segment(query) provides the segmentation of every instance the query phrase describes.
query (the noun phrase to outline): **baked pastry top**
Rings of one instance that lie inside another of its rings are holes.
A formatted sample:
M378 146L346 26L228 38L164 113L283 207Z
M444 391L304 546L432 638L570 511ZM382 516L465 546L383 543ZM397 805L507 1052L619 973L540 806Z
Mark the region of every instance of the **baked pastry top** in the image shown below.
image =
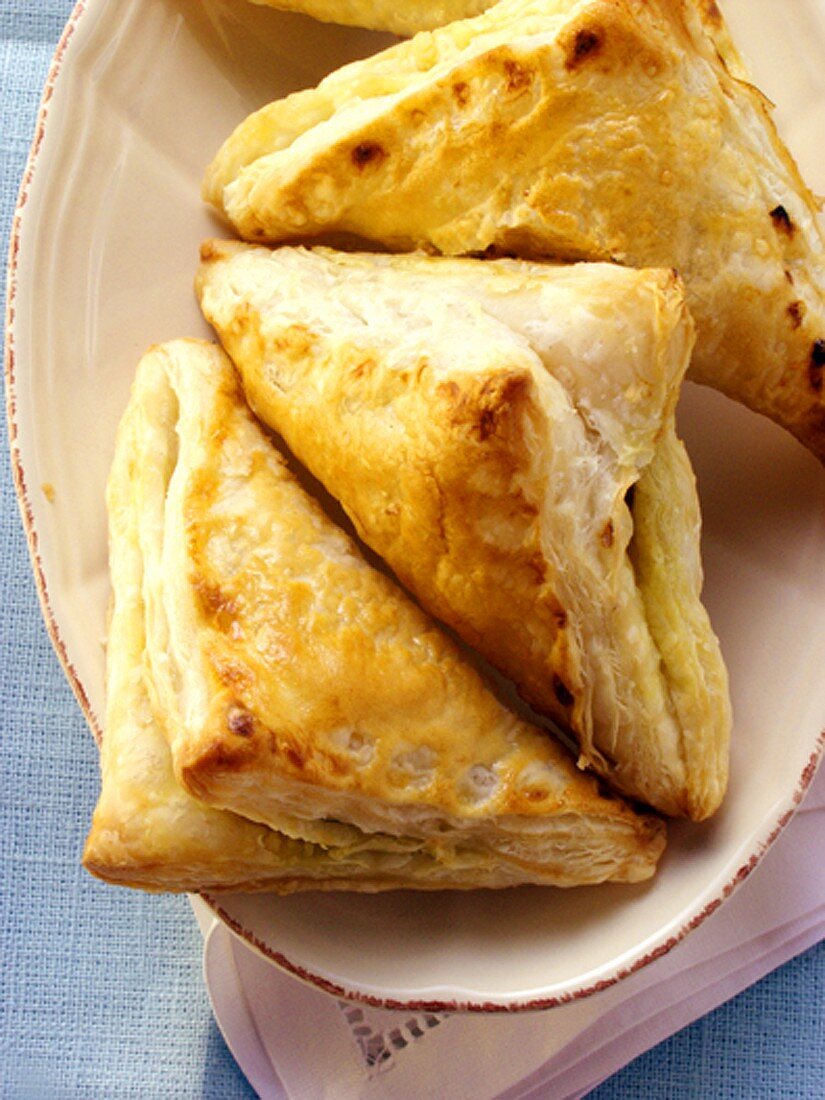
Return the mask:
M142 360L121 429L108 489L114 603L107 654L107 726L102 747L102 791L85 854L88 869L113 881L167 889L332 887L370 890L402 885L437 887L641 880L652 873L665 840L662 822L600 792L547 733L523 721L503 706L449 639L389 579L373 567L300 485L295 473L248 409L231 363L216 347L199 341L177 341L152 349Z
M773 127L769 104L749 80L716 5L708 0L504 0L480 16L439 28L330 74L319 86L263 108L239 126L216 157L205 178L204 193L246 239L276 242L334 232L354 234L399 250L424 247L453 255L491 250L523 256L615 261L633 267L676 267L685 281L698 336L689 377L715 387L785 426L818 456L825 460L825 250L817 205Z
M674 407L694 336L680 284L671 271L634 270L606 264L552 265L406 255L392 256L206 242L197 284L202 309L237 366L250 404L342 504L360 534L425 606L514 681L528 700L576 735L583 758L622 791L669 813L704 818L717 807L725 789L731 716L725 667L701 600L700 517L692 470L674 429Z
M109 522L109 560L112 594L107 642L107 697L105 735L101 747L102 787L83 857L86 868L107 881L148 889L185 891L225 889L285 891L303 884L315 889L342 876L382 879L382 868L374 866L368 854L346 860L311 844L293 839L231 813L213 809L195 801L175 780L169 748L150 698L151 682L145 660L144 568L138 537L137 476L153 440L146 430L147 418L174 409L175 396L163 367L166 353L212 362L216 353L206 345L179 343L150 353L138 374L129 406L120 425L107 491ZM421 868L438 880L439 870L435 863L413 853L408 858L428 866ZM404 872L403 858L399 858L399 871Z
M410 35L425 30L429 30L452 21L476 15L492 5L496 0L251 0L256 4L282 10L302 12L322 21L386 31L401 35Z

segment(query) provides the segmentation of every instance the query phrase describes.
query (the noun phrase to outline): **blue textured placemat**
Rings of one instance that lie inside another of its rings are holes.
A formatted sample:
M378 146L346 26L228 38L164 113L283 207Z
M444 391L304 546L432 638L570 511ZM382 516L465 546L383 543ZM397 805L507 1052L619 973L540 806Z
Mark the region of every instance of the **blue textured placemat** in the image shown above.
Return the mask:
M96 752L54 656L41 622L9 472L4 426L0 467L0 853L0 1098L15 1098L240 1098L252 1096L212 1021L201 975L199 934L185 899L147 896L98 884L79 869L79 856L96 793ZM598 1100L749 1100L766 1097L820 1097L825 1076L825 947L819 946L641 1058L592 1094ZM0 0L0 220L3 257L13 207L51 54L71 5L67 0Z

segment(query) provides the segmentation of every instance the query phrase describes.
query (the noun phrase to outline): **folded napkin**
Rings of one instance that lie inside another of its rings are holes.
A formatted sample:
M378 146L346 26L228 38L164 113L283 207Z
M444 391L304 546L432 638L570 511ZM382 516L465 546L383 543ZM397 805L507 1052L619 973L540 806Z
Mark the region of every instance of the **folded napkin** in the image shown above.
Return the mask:
M265 1100L411 1100L430 1095L452 1100L578 1099L643 1052L744 989L776 967L819 941L825 933L825 867L820 857L825 831L825 768L791 822L751 876L721 908L665 956L597 995L541 1013L486 1016L382 1010L336 999L289 976L251 950L216 921L201 902L194 901L205 934L204 963L207 985L215 1016L228 1045L254 1089Z

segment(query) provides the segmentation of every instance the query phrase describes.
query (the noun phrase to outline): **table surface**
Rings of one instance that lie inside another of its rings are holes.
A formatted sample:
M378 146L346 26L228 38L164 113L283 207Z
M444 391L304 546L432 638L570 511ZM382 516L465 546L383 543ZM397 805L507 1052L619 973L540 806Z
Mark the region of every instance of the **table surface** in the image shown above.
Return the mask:
M254 1095L225 1047L211 1016L201 972L199 935L185 898L149 896L98 884L80 869L79 858L97 787L96 750L50 646L41 619L10 475L4 425L0 474L0 622L0 839L3 873L0 895L0 1097L23 1097L173 1097L245 1098ZM825 1073L825 947L822 943L727 1004L647 1053L590 1095L597 1100L694 1100L753 1100L764 1097L819 1097ZM3 255L19 182L31 138L42 85L59 34L72 6L70 0L0 0L0 240Z

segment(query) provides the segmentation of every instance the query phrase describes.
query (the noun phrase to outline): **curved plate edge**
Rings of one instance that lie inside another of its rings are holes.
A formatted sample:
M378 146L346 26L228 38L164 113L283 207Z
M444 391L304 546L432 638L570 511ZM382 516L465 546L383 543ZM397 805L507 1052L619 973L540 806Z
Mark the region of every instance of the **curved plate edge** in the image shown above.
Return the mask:
M587 984L570 983L556 993L541 997L473 999L456 995L454 999L407 997L397 998L378 995L364 987L315 972L267 944L224 909L218 896L207 893L197 895L232 933L261 956L296 978L330 995L379 1008L412 1011L487 1013L514 1013L552 1009L589 997L608 988L667 954L720 907L750 875L790 821L812 782L825 752L825 730L822 730L791 797L784 801L749 855L740 854L736 862L745 859L721 888L712 885L700 903L702 907L673 932L673 923L652 943L647 951L628 965L607 965L598 979Z
M41 98L33 137L19 190L11 227L7 263L7 283L5 323L4 370L6 389L6 413L12 475L34 576L37 595L42 615L50 640L79 705L97 742L102 738L102 725L90 702L87 692L72 661L52 608L48 585L39 549L39 539L32 509L20 451L17 417L17 386L15 325L18 289L18 261L22 228L31 185L36 171L46 129L51 102L69 45L88 6L88 0L77 0L62 33L51 62Z

